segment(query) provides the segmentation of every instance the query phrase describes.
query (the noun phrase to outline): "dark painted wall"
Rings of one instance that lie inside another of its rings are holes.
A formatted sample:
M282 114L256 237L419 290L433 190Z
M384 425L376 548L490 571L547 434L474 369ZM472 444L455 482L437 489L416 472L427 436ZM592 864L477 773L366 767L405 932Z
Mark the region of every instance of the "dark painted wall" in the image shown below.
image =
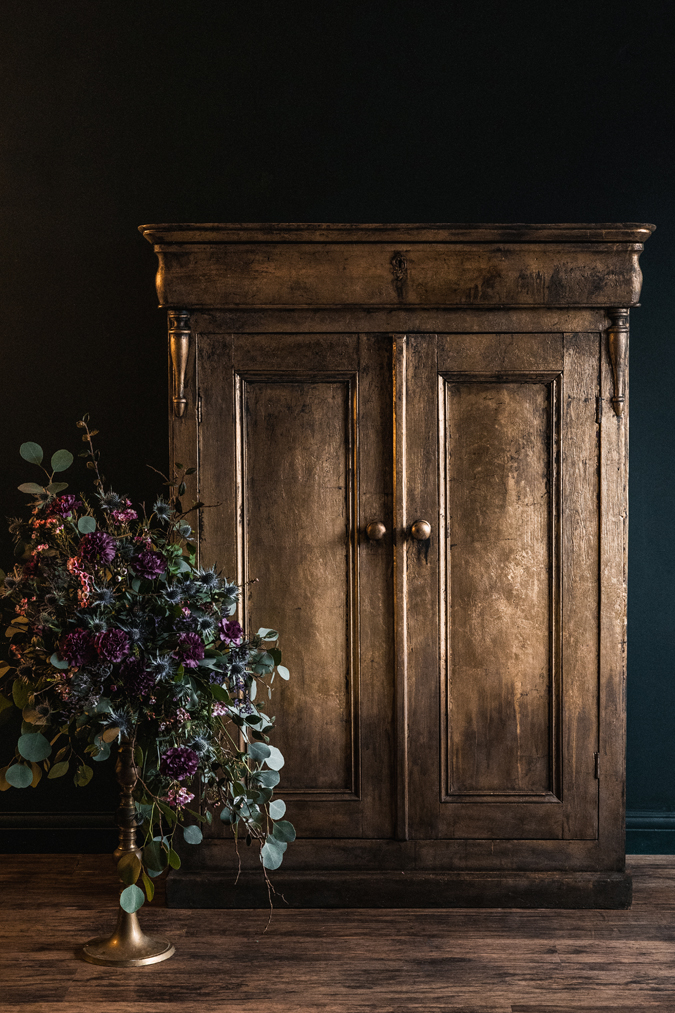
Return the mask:
M17 452L21 441L32 438L51 450L76 444L75 418L89 409L100 429L107 475L140 499L156 489L147 462L162 468L166 459L165 323L154 302L154 255L135 229L141 223L164 221L656 222L658 229L643 253L644 297L632 320L631 525L628 795L634 848L675 850L675 681L673 677L673 398L672 279L675 260L674 161L675 38L669 0L544 3L429 2L396 0L255 2L79 0L4 0L0 5L0 161L2 376L1 511L7 515L21 508L16 485L27 477ZM2 847L73 850L110 846L110 833L95 829L114 805L109 774L81 790L53 782L0 796ZM88 831L7 829L40 825L48 808ZM10 560L10 543L2 532L2 561ZM33 816L11 816L20 807Z

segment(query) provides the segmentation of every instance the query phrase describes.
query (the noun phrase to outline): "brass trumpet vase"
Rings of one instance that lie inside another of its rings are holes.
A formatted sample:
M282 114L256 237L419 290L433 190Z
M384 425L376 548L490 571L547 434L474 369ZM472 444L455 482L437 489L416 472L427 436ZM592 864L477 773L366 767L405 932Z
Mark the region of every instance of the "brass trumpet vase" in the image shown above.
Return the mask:
M115 930L111 936L92 939L82 948L83 959L93 964L124 967L141 966L163 961L171 957L175 951L173 944L165 938L146 935L142 929L136 912L130 913L120 907ZM116 764L116 772L121 794L120 805L116 813L116 822L119 828L119 844L112 855L117 863L126 854L135 853L140 857L140 850L137 846L137 814L133 794L139 773L134 758L135 741L123 737L119 746Z

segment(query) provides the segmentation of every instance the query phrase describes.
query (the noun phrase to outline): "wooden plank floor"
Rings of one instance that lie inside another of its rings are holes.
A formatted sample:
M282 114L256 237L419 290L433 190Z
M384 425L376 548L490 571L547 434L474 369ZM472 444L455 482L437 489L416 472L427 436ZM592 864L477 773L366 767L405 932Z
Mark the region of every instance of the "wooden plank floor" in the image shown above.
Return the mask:
M113 930L115 881L111 860L103 856L2 856L0 863L0 1010L5 1013L185 1013L404 1013L607 1013L618 1010L675 1013L675 856L631 856L629 867L634 875L634 905L629 911L481 910L277 910L267 933L264 911L170 910L156 903L140 912L144 929L172 937L177 955L165 963L139 969L109 969L81 962L76 951L88 938Z

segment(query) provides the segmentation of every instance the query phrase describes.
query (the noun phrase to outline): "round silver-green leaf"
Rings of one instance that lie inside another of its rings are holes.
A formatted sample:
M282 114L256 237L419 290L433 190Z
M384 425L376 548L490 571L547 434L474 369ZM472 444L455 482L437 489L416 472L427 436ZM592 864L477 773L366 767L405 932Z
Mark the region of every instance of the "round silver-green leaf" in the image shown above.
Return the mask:
M267 760L271 754L271 747L264 743L260 742L253 742L248 745L248 754L255 760L260 761Z
M89 515L86 515L79 518L77 525L78 529L82 534L93 533L96 529L96 521L94 517Z
M268 746L269 754L265 759L266 765L273 770L278 771L284 766L285 760L280 750L274 746Z
M280 677L286 681L290 680L290 673L287 667L281 665L277 665L277 671Z
M290 843L294 841L296 837L296 832L294 826L288 821L283 820L274 823L272 832L275 839L281 842Z
M129 913L134 913L140 909L144 902L145 896L142 890L137 885L129 885L121 892L120 899L120 905L125 912Z
M10 785L17 788L26 788L31 784L33 777L33 772L31 767L23 764L14 764L5 771L5 778Z
M261 851L261 860L264 867L272 871L278 869L282 863L286 845L279 842L270 837L268 837L266 842Z
M276 770L269 770L267 771L260 771L255 774L255 779L256 783L264 787L274 788L279 782L280 776Z
M18 490L24 493L32 495L38 495L44 491L43 487L33 482L29 482L27 483L23 483L18 486Z
M74 459L72 454L67 450L59 450L53 454L51 461L51 465L53 472L60 472L64 471L72 465Z
M49 660L51 665L56 668L60 670L66 670L69 666L69 662L61 657L57 652L54 652Z
M203 837L201 829L195 825L185 826L183 833L184 839L188 844L197 845L202 841Z
M51 754L52 750L51 746L47 738L39 732L31 732L21 736L18 741L18 748L22 757L31 762L40 762L44 760Z
M28 441L21 444L19 452L22 458L30 463L41 465L43 458L43 449L36 443Z
M286 811L286 803L280 798L269 803L269 807L268 808L270 817L274 820L278 820L282 818Z

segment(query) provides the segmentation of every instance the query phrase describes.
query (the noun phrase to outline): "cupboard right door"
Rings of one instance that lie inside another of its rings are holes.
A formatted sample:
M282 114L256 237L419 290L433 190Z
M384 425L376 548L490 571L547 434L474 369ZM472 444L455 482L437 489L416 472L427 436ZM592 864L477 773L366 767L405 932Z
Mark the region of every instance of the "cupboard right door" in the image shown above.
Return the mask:
M599 334L475 334L471 335L410 335L399 340L399 360L405 362L406 390L399 436L406 445L406 475L399 518L406 534L399 552L405 575L408 732L406 764L410 837L421 839L591 839L597 837L598 799L595 760L598 744L599 512L599 442L595 403L599 388ZM416 542L410 527L419 518L431 522L431 539Z

